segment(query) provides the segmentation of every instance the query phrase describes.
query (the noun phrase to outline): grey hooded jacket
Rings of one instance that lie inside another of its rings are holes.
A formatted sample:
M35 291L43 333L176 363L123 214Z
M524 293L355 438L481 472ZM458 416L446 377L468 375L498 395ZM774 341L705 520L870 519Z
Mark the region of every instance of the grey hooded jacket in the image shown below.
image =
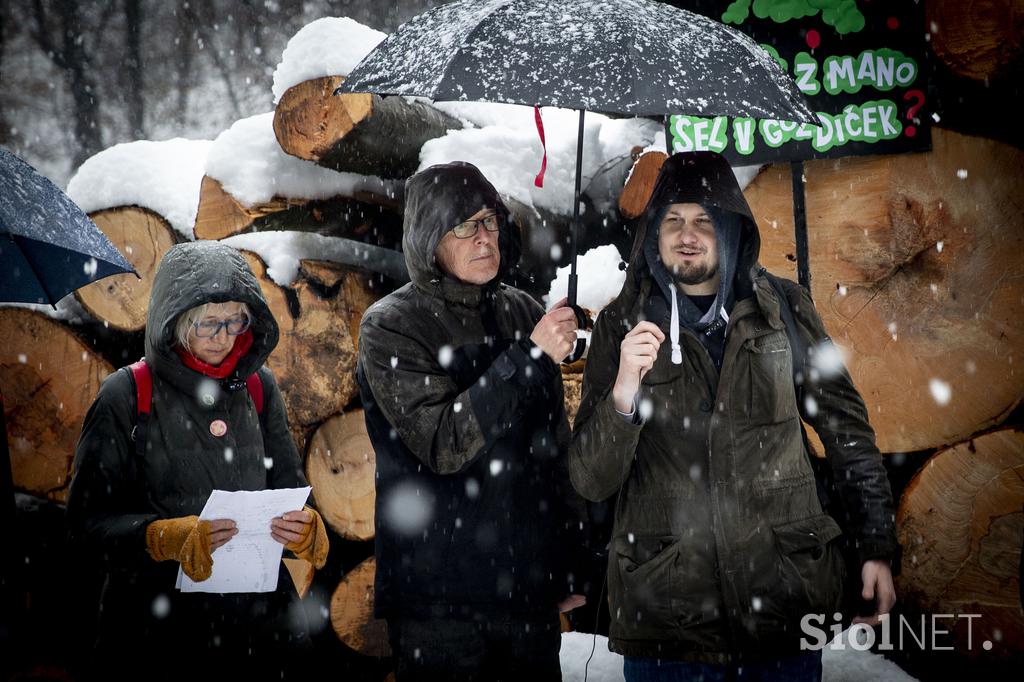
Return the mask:
M724 663L777 658L800 653L800 619L806 613L832 614L839 605L844 569L838 545L842 532L834 519L822 512L802 438L800 417L814 427L825 446L850 513L860 559L895 559L894 504L864 404L844 368L805 387L814 409L796 403L790 348L775 291L756 265L760 243L756 225L728 164L716 153L675 154L664 164L636 240L626 282L618 297L602 311L592 338L570 456L571 481L584 497L597 502L618 494L608 560L608 587L611 615L610 648L622 654ZM735 249L720 248L720 259L733 252L736 262L719 264L722 272L734 272L702 325L700 311L678 316L680 357L673 363L670 339L673 322L663 294L664 267L648 255L666 204L691 202L725 213L741 228ZM654 368L642 380L639 404L645 420L635 424L615 412L611 391L618 371L620 342L642 318L657 323L665 333ZM809 296L794 283L785 284L799 329L809 347L829 341ZM703 335L723 307L727 309L720 370L713 361Z

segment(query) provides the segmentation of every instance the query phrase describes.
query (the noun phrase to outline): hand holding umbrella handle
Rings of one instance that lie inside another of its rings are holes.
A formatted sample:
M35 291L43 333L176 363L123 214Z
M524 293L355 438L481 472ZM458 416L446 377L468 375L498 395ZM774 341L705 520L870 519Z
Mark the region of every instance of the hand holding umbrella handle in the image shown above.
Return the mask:
M570 305L575 315L578 329L588 331L592 331L594 325L593 321L585 309L574 303ZM585 353L588 344L587 337L578 337L574 348L562 362L562 364L570 364L577 361L582 358Z

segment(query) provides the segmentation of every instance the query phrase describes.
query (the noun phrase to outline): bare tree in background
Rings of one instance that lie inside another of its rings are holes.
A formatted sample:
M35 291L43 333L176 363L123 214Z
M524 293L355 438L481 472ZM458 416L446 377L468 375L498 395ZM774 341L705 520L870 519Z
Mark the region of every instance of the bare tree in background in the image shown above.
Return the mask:
M0 56L5 96L0 99L0 141L62 185L85 159L109 145L141 139L212 139L239 119L272 110L272 74L289 39L306 23L322 17L348 17L388 33L416 14L447 0L50 0L4 2Z
M143 91L143 82L142 53L140 47L140 37L142 26L140 0L124 0L124 15L125 51L122 90L124 94L130 131L134 138L142 140L145 136L145 103Z
M73 164L77 165L104 148L100 122L100 103L88 53L86 49L78 0L62 0L48 10L42 0L33 0L32 4L34 23L31 33L33 39L63 73L74 102L74 143ZM58 35L57 40L53 38L54 27Z

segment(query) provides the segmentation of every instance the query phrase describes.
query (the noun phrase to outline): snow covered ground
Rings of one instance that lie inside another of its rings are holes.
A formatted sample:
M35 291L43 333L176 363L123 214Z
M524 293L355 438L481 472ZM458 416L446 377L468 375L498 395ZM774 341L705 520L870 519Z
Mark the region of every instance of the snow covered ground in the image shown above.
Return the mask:
M562 634L562 646L560 654L563 682L583 682L586 670L586 682L623 682L623 657L609 651L606 637L594 635L572 632ZM823 682L862 682L869 680L880 682L915 682L916 678L910 676L894 663L877 654L866 651L858 651L850 647L844 632L843 650L834 650L831 643L824 651L822 660Z

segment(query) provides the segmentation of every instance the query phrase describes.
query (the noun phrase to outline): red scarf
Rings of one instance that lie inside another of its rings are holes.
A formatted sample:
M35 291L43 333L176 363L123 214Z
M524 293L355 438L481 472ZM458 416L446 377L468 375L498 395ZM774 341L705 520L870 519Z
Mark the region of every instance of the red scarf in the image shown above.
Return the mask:
M212 365L203 361L181 347L176 347L176 351L184 364L191 369L211 378L220 379L228 377L234 370L238 362L248 351L252 347L254 340L251 328L238 336L230 352L219 365Z

